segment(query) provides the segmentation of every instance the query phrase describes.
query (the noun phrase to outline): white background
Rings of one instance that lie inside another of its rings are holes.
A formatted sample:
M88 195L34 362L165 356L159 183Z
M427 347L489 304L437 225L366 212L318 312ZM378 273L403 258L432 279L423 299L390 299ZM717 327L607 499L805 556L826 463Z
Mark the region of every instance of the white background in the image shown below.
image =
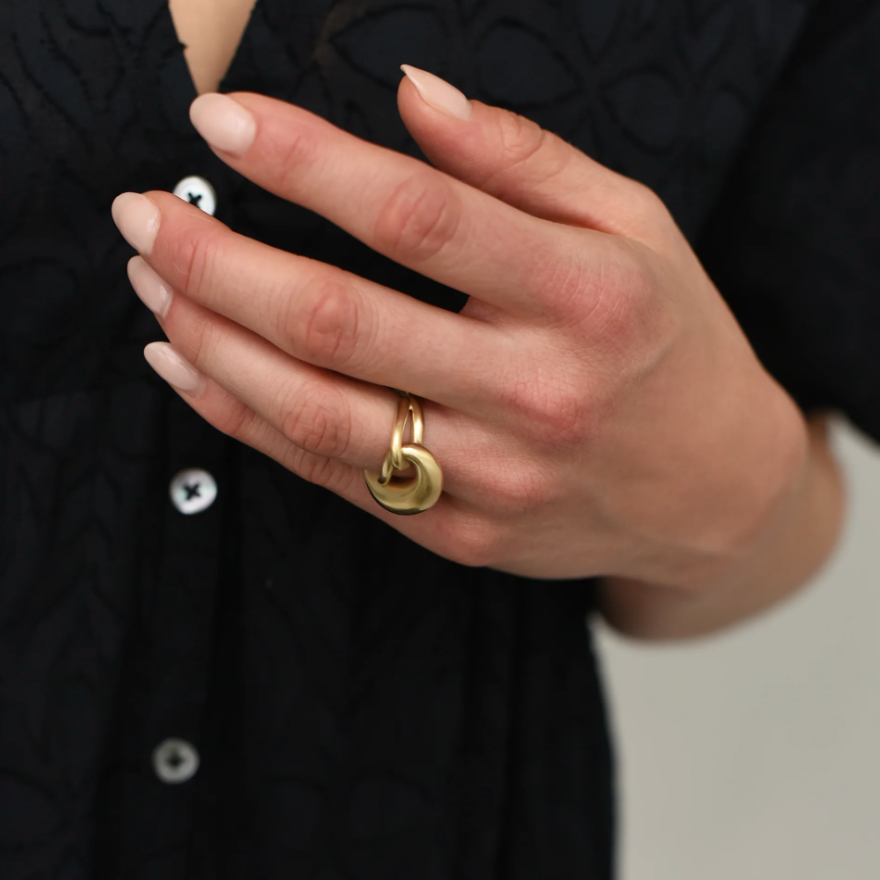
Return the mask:
M843 538L825 568L800 593L759 617L715 635L688 642L652 644L622 638L597 622L595 627L611 711L618 758L620 880L880 880L880 590L880 449L841 418L833 424L833 444L846 471L849 500Z

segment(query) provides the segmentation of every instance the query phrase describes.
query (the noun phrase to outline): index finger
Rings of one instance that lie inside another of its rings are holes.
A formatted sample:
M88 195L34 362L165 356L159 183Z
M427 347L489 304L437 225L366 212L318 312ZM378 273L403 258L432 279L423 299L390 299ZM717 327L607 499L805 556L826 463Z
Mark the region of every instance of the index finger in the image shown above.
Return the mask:
M383 255L443 284L513 313L545 312L547 304L543 293L559 279L574 278L572 263L584 261L594 231L573 228L534 217L416 159L363 140L304 109L252 92L233 95L203 94L191 104L193 124L228 165L264 189L318 213Z

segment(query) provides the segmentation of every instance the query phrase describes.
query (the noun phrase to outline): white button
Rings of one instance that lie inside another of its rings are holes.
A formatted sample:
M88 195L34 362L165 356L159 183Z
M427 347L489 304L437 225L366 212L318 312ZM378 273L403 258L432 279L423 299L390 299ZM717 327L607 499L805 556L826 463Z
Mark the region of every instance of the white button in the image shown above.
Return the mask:
M199 765L199 755L195 748L185 740L170 738L165 740L156 747L152 754L152 763L157 776L163 782L169 784L178 784L190 780L197 772Z
M188 515L198 513L209 507L216 498L218 489L216 482L211 474L204 470L192 468L180 471L172 478L169 488L170 498L177 509L182 513Z
M188 176L177 183L173 191L174 195L195 205L208 214L213 216L215 213L217 200L215 190L209 182L200 176Z

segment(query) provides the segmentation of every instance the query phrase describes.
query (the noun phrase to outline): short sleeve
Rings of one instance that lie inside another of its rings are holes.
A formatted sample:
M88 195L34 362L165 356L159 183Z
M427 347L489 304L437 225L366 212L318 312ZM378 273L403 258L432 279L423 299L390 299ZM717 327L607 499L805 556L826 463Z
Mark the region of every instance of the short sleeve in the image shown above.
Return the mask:
M844 413L852 423L880 443L880 2L876 0L820 0L766 100L695 244L695 250L740 323L765 367L782 384L806 413L829 408Z

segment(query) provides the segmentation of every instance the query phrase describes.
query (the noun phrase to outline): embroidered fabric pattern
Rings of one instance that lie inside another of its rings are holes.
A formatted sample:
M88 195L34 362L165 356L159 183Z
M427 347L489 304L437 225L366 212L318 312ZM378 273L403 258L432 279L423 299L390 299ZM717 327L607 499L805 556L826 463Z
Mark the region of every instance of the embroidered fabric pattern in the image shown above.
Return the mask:
M124 265L131 254L109 217L111 199L124 190L168 189L192 174L212 185L218 219L245 235L337 265L452 310L464 297L380 257L322 219L260 190L225 167L193 131L186 112L195 92L164 0L5 0L0 10L0 440L0 869L3 879L254 877L611 880L616 839L614 759L600 671L590 634L591 582L536 582L450 563L206 425L149 369L140 352L162 332L130 290ZM878 104L880 3L795 0L420 0L259 0L221 91L254 90L297 103L368 139L416 155L394 105L401 61L434 71L476 98L521 111L611 167L656 188L694 244L764 360L804 406L837 406L880 441L878 264L879 122L861 109ZM189 468L205 472L217 497L187 516L169 498L170 481ZM391 557L402 571L424 572L418 591L385 575ZM177 765L157 776L154 754L171 741Z

